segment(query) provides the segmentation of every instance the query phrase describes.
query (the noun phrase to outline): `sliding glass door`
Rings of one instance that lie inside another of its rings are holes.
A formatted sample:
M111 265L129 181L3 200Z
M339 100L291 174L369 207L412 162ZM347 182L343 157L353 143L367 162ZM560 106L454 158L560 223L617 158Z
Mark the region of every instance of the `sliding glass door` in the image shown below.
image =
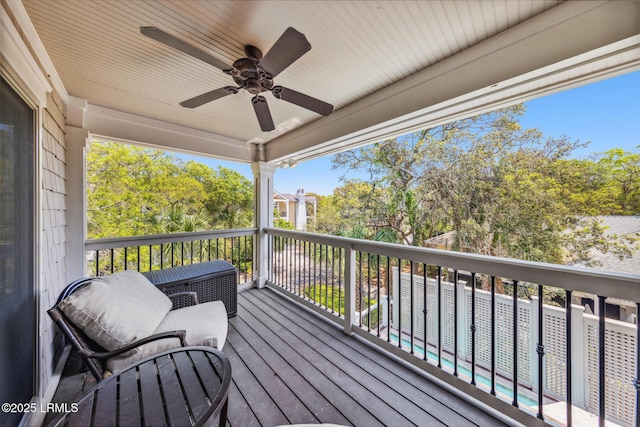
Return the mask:
M34 124L35 112L12 88L7 82L0 77L0 403L28 403L34 394L36 318L34 278L34 152L35 139ZM0 413L0 426L18 425L23 414L19 411L6 413L3 409Z

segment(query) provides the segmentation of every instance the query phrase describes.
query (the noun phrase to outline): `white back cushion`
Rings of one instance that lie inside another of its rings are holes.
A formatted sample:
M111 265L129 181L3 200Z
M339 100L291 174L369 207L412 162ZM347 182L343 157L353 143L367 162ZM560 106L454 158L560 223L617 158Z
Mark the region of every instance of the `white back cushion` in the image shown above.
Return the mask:
M107 276L94 279L91 283L75 292L60 303L59 307L71 321L87 335L107 350L114 350L124 345L152 334L173 306L171 300L167 297L141 274L132 270L128 270Z

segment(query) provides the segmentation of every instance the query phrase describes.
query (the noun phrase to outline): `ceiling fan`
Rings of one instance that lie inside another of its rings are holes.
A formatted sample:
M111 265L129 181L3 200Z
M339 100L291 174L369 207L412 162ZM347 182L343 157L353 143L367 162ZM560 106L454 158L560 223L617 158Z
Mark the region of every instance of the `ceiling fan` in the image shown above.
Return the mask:
M230 75L238 86L227 86L205 93L184 101L179 104L187 108L194 108L231 94L236 94L243 88L253 95L252 104L262 131L267 132L275 129L271 114L265 98L259 94L265 91L271 91L276 98L281 99L315 112L324 116L330 115L333 110L332 105L294 90L279 86L274 86L274 78L303 55L310 50L311 46L304 35L293 28L289 27L285 31L265 55L257 47L249 45L245 46L244 51L246 57L237 60L230 66L200 49L184 41L153 26L139 27L142 34L157 41L205 62L217 68Z

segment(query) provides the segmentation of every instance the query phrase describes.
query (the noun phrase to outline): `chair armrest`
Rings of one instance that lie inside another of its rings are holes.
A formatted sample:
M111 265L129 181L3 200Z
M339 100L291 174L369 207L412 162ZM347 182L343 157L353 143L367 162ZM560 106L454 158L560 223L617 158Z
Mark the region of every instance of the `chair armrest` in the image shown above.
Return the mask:
M182 347L187 347L186 336L186 330L176 330L174 331L167 331L152 335L136 341L109 352L97 352L86 349L79 351L79 354L84 357L99 359L107 359L131 350L144 344L161 339L174 338L179 338Z
M187 291L183 292L179 292L166 295L170 298L173 298L183 296L188 296L192 298L194 305L200 304L199 303L197 293L198 292L192 291Z

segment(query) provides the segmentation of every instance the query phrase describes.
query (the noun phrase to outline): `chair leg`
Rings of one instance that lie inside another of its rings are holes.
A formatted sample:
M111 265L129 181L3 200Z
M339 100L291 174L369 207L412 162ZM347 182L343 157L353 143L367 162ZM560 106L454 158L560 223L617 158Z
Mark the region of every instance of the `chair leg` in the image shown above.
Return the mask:
M226 427L227 421L227 420L228 398L229 397L227 397L219 415L219 427Z

